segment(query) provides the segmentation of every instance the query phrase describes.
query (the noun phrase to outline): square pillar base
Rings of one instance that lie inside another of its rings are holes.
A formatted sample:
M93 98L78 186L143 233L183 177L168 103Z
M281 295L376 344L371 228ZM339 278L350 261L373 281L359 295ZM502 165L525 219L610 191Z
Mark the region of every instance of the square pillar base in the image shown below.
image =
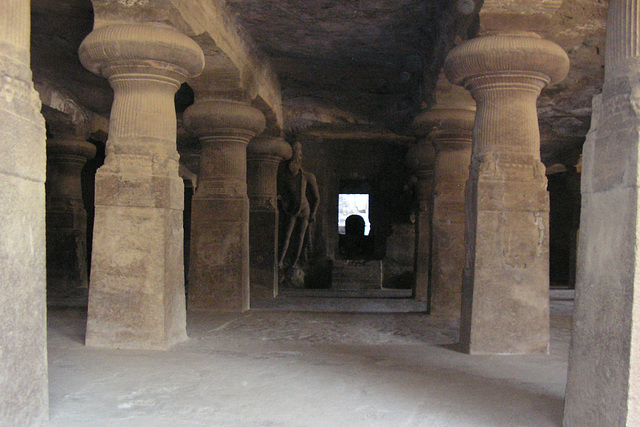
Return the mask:
M511 181L483 179L468 182L467 190L467 240L467 255L463 283L460 342L462 351L477 354L513 354L548 353L550 334L549 303L548 252L548 198L544 176L538 181Z
M247 197L198 198L196 193L192 201L192 226L188 300L189 310L209 310L225 312L241 312L249 309L249 203Z
M86 342L87 346L128 349L166 349L186 339L186 317L184 289L182 211L168 208L101 206L96 206L93 251Z
M250 284L251 300L263 299L272 299L276 297L278 292L278 251L277 245L278 239L278 212L275 210L252 210L250 213L250 231L249 235L250 259Z

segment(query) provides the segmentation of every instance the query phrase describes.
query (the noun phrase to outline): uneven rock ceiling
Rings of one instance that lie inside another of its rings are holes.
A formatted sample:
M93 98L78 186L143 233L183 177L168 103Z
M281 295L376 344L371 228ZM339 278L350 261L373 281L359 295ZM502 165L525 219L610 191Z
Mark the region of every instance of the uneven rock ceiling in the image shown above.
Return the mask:
M268 61L277 75L281 86L285 130L303 131L321 128L328 135L334 127L343 140L378 131L382 135L408 135L411 119L421 109L433 105L436 78L448 51L463 40L492 29L521 29L524 21L534 31L562 46L568 53L572 64L569 76L561 83L544 90L538 102L543 159L548 166L555 163L574 164L590 123L592 96L600 91L603 79L604 41L607 2L603 0L523 0L523 6L533 3L554 5L553 12L546 15L532 14L512 0L486 0L484 7L467 0L226 0L226 9L261 57ZM69 95L85 108L102 116L108 116L112 99L112 92L106 80L85 70L78 61L78 46L93 27L93 9L90 0L32 0L32 66L36 83L52 86ZM191 100L179 93L177 101L179 111Z

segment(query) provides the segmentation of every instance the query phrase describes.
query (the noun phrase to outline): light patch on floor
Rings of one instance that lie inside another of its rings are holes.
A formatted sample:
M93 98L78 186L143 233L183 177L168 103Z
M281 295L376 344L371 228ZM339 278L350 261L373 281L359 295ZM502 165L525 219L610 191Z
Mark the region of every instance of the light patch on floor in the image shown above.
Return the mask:
M457 321L415 313L399 314L364 314L255 312L233 315L190 313L188 317L189 340L168 351L118 351L87 348L83 344L85 314L76 310L51 310L49 316L50 426L296 426L561 426L573 301L571 292L554 292L552 300L552 343L550 356L470 356L453 351L457 338Z

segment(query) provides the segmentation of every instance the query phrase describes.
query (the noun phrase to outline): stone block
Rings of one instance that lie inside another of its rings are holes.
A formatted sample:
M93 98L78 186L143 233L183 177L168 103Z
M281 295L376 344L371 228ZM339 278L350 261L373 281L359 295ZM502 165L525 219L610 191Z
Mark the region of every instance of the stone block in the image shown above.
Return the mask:
M183 267L182 211L178 210L131 207L96 206L93 253L86 344L97 347L143 349L165 349L186 339L186 322Z
M278 292L278 269L277 265L278 261L277 235L278 229L278 212L275 210L256 210L252 209L250 213L249 234L250 262L250 284L251 300L275 298Z
M19 177L0 174L0 214L2 221L0 228L0 322L0 406L0 425L42 425L48 417L48 396L45 285L45 209L44 184ZM44 142L44 132L40 136Z
M192 221L191 248L188 297L189 301L189 309L200 309L222 311L243 311L249 309L249 205L248 198L236 198L198 199L196 194L192 203Z
M488 353L507 354L530 353L548 353L549 342L548 218L548 200L531 210L510 210L511 203L506 203L507 208L495 209L494 198L483 199L478 195L485 191L486 183L469 181L468 203L478 208L469 216L469 225L473 236L467 256L463 279L461 330L460 342L464 351L477 354ZM523 184L518 186L523 191L536 194L537 182L528 192ZM495 186L489 183L489 192L494 192ZM538 199L544 199L544 195L539 195Z

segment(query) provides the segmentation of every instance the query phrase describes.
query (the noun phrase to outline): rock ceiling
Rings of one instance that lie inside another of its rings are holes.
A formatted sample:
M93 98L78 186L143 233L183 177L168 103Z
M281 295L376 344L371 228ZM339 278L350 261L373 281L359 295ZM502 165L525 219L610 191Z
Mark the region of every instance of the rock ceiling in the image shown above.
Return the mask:
M513 0L484 1L487 14L468 0L450 1L444 0L227 0L225 7L259 54L270 63L280 82L285 128L299 130L322 124L327 129L335 125L344 136L345 126L364 127L370 134L372 127L385 132L404 133L413 116L422 108L433 104L435 83L445 55L455 44L488 26L520 27L522 15L513 14ZM542 152L546 162L575 162L578 150L589 127L592 97L602 86L606 2L594 0L564 0L547 16L529 20L536 26L532 29L561 45L568 53L572 62L571 72L564 82L545 90L538 103L543 146ZM37 85L50 85L69 95L85 108L103 116L108 116L112 94L107 82L83 69L77 57L77 47L93 26L93 10L90 0L32 0L32 67Z

